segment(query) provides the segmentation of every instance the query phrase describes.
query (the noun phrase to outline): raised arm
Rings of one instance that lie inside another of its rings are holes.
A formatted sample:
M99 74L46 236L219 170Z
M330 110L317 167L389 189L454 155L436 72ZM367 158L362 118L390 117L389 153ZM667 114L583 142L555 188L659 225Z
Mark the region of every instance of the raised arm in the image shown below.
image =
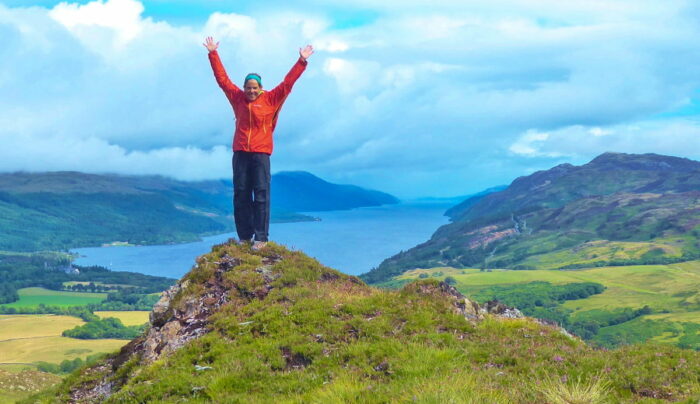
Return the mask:
M294 84L304 71L306 67L308 58L314 53L312 45L306 45L308 46L299 49L299 58L280 84L270 91L269 94L274 103L279 103L283 102L290 92Z
M208 55L215 78L219 86L227 93L233 93L240 92L243 91L230 80L220 59L217 51L219 42L214 42L213 37L207 37L203 46L205 46L209 52Z

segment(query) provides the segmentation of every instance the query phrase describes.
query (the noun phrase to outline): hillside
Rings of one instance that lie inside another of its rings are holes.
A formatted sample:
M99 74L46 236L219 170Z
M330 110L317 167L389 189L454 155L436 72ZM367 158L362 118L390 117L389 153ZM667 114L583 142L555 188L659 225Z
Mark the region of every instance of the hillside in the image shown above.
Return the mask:
M298 252L292 252L272 243L260 252L230 243L213 247L212 252L197 259L196 267L164 295L151 314L151 328L114 355L72 374L60 385L24 403L210 402L359 403L408 402L477 402L500 403L569 402L578 394L578 402L652 402L700 399L700 352L655 346L637 346L608 351L595 350L558 328L537 322L498 304L477 305L445 283L430 280L413 283L396 292L369 287L356 278L339 273Z
M232 185L228 180L187 182L156 176L136 176L102 175L71 172L0 174L0 250L19 251L53 250L99 245L116 241L125 241L132 244L161 244L196 240L202 234L219 233L233 230L231 211ZM330 184L308 173L281 173L273 175L272 208L271 218L273 222L312 220L314 218L295 212L332 209L345 209L396 202L395 198L379 192L351 186Z
M583 166L563 165L514 180L505 190L468 200L449 211L453 222L438 229L428 241L386 260L376 269L361 277L371 283L386 281L410 269L442 266L525 269L565 269L613 265L658 264L686 261L700 257L700 162L674 157L652 154L636 155L606 152Z

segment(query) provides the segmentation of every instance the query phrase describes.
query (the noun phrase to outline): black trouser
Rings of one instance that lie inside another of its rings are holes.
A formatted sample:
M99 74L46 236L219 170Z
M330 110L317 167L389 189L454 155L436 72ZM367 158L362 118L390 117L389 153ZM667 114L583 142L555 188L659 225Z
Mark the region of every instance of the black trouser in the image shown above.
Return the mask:
M233 204L236 229L240 240L249 240L254 237L255 241L268 241L269 220L270 212L270 155L263 153L235 151L232 160L234 192Z

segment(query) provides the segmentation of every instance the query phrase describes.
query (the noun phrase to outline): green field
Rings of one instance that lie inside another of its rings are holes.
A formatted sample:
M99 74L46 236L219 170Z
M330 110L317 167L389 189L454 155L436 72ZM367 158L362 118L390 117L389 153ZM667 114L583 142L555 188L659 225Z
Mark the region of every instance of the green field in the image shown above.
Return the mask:
M106 318L110 317L117 318L126 326L139 326L149 322L149 317L150 311L97 311L93 313L102 318Z
M107 298L107 293L66 292L50 290L43 288L35 287L27 288L19 289L18 292L20 299L15 302L0 305L4 307L12 307L16 308L23 307L37 307L40 303L49 306L59 306L63 307L74 306L80 306L99 303Z
M566 301L561 307L569 311L573 320L597 315L597 313L610 312L624 308L637 309L648 305L654 312L624 323L607 327L600 333L603 337L623 343L639 342L649 340L665 343L681 344L686 347L700 349L700 337L697 333L695 326L700 324L700 260L674 264L603 267L577 270L532 270L522 271L504 270L480 271L476 269L437 268L411 270L393 279L398 280L412 280L420 277L455 278L457 290L468 296L473 295L489 287L498 285L502 286L542 281L560 285L581 282L595 282L606 286L605 292L583 299Z

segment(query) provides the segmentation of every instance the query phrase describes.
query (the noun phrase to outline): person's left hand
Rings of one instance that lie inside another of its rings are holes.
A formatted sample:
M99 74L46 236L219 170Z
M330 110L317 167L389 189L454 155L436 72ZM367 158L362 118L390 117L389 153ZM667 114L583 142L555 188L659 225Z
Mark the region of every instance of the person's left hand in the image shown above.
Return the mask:
M309 58L314 52L313 47L310 45L308 45L303 48L300 48L299 51L300 57L305 60Z

